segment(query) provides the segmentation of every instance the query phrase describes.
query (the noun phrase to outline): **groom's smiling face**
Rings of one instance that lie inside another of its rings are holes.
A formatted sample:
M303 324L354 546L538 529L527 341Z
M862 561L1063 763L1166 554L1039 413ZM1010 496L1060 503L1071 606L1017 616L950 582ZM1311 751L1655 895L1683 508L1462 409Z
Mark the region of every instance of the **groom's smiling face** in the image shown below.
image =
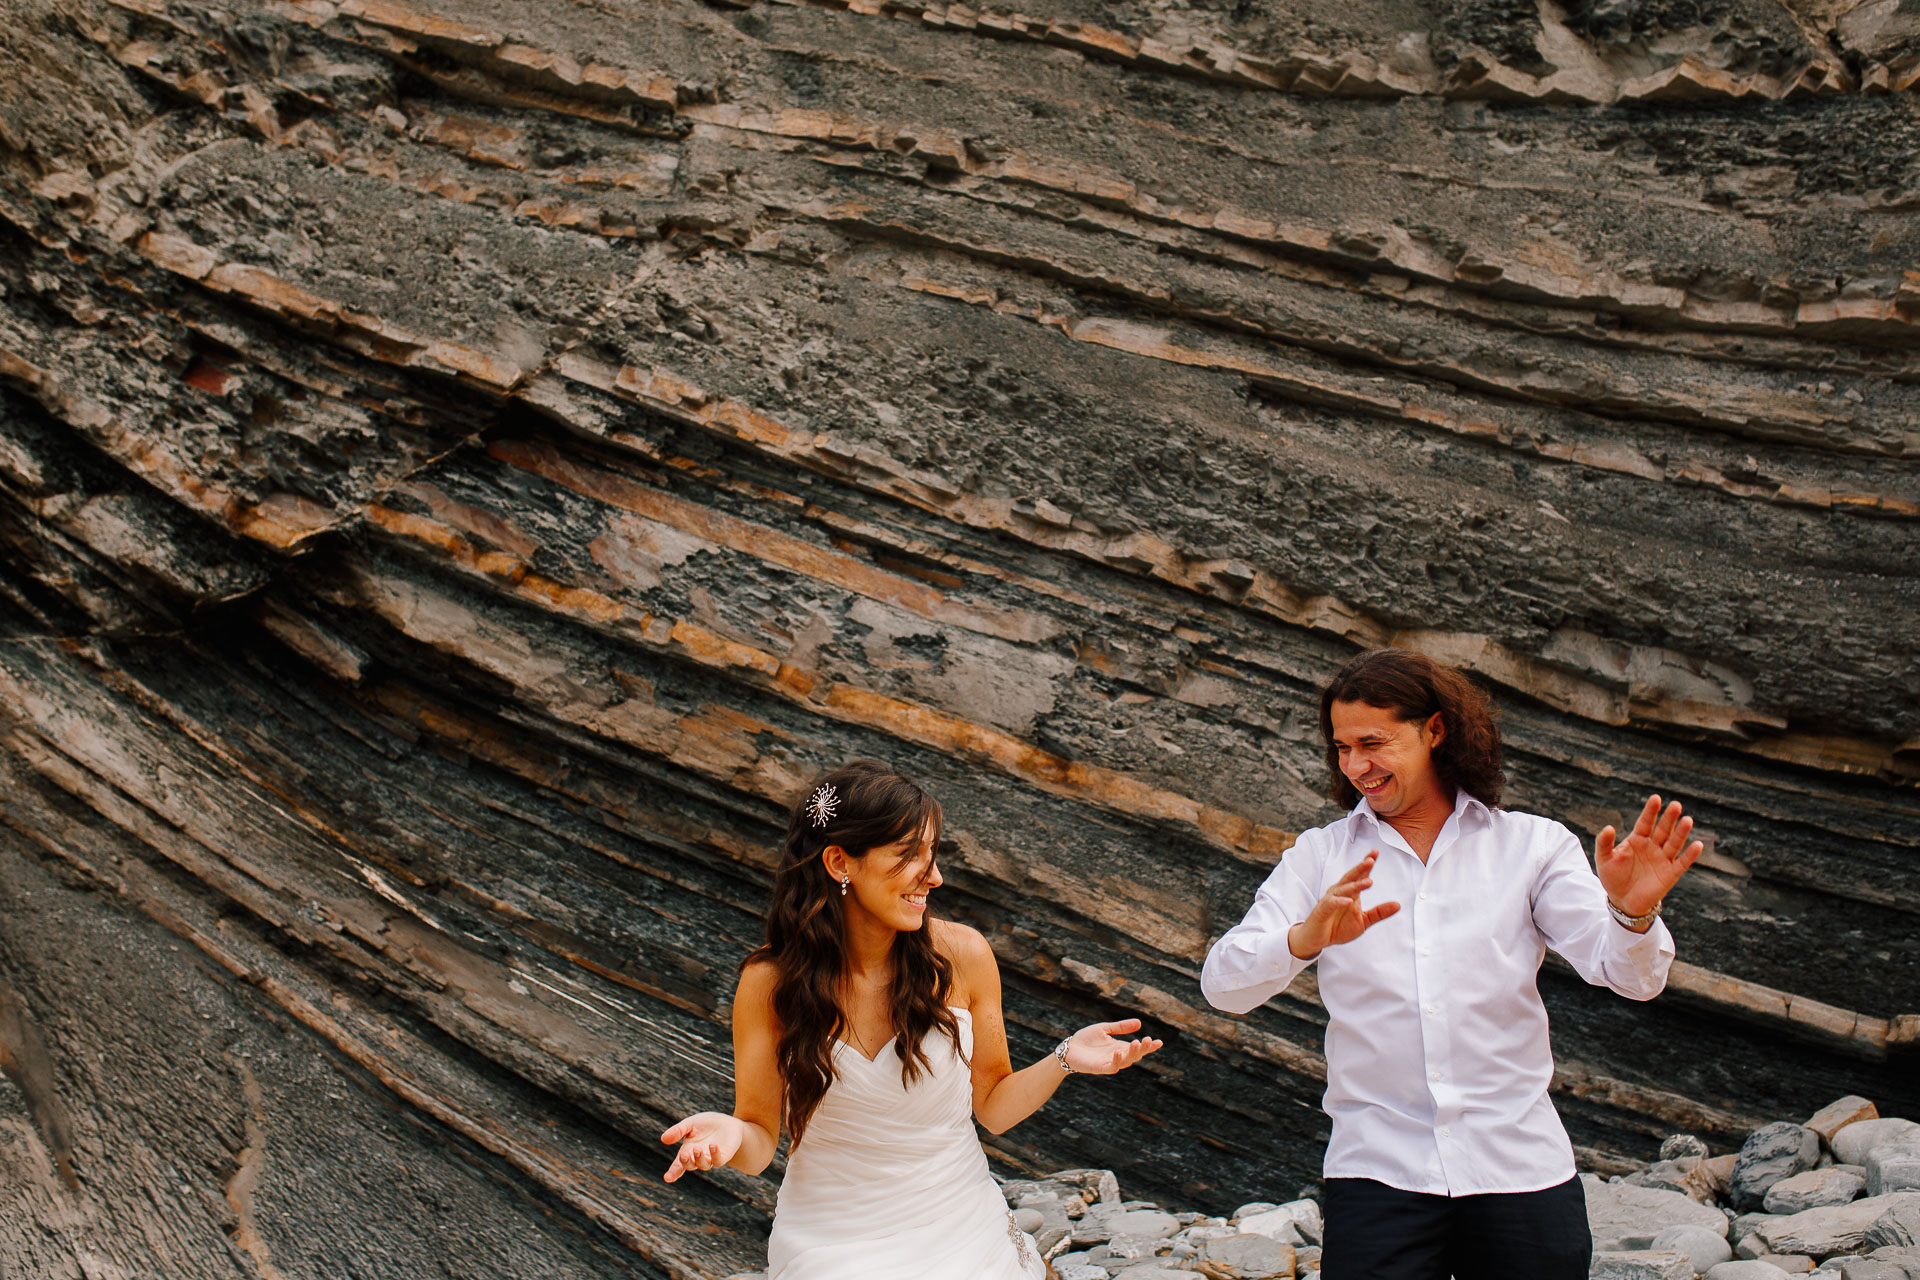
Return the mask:
M1442 791L1431 754L1444 737L1444 722L1438 713L1424 720L1402 720L1397 710L1357 701L1336 701L1330 709L1332 736L1342 773L1383 819L1405 813Z

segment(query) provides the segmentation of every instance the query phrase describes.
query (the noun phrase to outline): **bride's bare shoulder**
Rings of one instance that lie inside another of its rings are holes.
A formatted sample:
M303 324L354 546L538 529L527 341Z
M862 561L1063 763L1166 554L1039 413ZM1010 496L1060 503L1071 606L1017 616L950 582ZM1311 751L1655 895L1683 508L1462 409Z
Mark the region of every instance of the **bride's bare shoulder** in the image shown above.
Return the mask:
M928 922L934 947L954 968L957 976L969 986L975 985L970 979L997 969L992 949L983 934L970 926L950 920L934 920Z
M777 966L769 959L759 959L747 962L741 969L736 988L736 1003L747 1003L770 1006L777 979Z

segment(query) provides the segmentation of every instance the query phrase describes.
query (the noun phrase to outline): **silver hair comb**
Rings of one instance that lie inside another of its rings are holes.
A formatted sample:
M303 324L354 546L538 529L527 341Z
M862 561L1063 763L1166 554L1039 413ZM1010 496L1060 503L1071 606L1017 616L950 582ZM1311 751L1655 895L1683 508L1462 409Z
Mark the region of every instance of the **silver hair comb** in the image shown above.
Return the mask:
M831 784L824 784L813 792L807 803L806 810L811 819L811 825L816 828L825 827L832 819L837 811L838 799L835 789Z

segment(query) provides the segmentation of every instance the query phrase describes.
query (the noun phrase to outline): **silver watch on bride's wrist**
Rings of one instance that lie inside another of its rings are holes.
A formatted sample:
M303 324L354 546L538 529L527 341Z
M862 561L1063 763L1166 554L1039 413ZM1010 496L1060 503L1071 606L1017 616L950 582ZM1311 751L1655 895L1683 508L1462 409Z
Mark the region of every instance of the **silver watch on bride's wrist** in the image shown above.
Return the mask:
M1630 915L1620 908L1609 896L1606 901L1609 912L1616 921L1624 927L1637 932L1645 930L1661 913L1662 902L1657 902L1647 911L1639 915Z
M1065 1074L1076 1074L1076 1069L1072 1067L1067 1058L1066 1050L1071 1040L1070 1036L1063 1039L1054 1047L1053 1054Z

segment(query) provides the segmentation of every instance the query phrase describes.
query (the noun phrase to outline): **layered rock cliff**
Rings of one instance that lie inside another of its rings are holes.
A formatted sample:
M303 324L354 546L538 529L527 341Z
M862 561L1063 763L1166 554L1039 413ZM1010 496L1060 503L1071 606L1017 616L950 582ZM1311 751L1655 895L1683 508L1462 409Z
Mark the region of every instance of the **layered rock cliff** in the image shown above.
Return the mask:
M1920 222L1920 19L1903 0L1686 3L1041 4L1038 12L910 2L8 0L0 48L0 874L8 1105L0 1257L46 1274L331 1275L366 1266L720 1277L758 1253L770 1184L724 1175L664 1191L654 1135L673 1115L727 1101L731 972L755 938L779 816L810 775L854 754L887 758L933 787L948 810L946 911L985 930L1002 959L1017 1054L1087 1019L1139 1010L1171 1044L1130 1077L1072 1090L992 1148L1010 1169L1107 1166L1138 1192L1214 1211L1312 1179L1322 1141L1320 1007L1311 980L1245 1021L1206 1008L1195 972L1296 831L1326 820L1314 691L1358 647L1397 643L1469 666L1503 705L1515 804L1592 834L1654 790L1684 799L1715 845L1667 906L1683 959L1660 1002L1628 1006L1549 967L1562 1111L1588 1165L1605 1172L1679 1127L1721 1143L1850 1089L1912 1114L1920 917L1920 539Z

